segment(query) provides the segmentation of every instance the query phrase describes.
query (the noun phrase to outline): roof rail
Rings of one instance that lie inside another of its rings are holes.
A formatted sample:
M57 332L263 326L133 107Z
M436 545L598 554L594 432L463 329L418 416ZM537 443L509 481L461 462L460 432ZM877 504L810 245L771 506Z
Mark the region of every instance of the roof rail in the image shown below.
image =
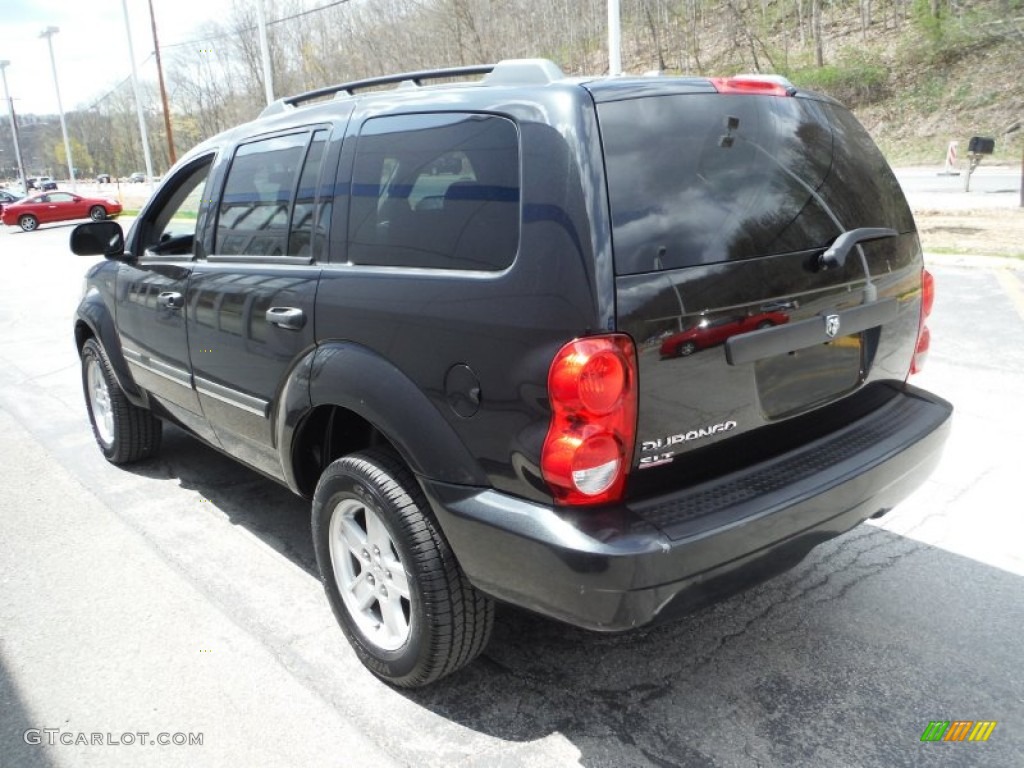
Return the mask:
M395 84L408 81L420 86L424 80L450 78L488 74L494 70L494 65L474 65L442 69L417 71L370 78L324 87L282 99L283 104L294 106L310 100L343 92L353 95L355 91L382 85Z
M308 101L342 93L353 95L356 91L383 85L402 84L419 86L426 80L486 75L483 82L487 85L543 84L564 78L564 74L557 65L547 59L513 59L490 65L474 65L432 70L424 70L364 79L324 87L277 100L266 107L260 114L261 118L281 113Z

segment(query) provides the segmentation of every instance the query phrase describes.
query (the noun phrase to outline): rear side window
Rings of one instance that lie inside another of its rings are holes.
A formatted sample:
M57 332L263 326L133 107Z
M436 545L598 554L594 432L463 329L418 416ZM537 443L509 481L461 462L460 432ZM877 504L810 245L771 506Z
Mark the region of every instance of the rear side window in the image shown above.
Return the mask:
M599 104L598 109L605 155L617 274L632 274L814 249L830 244L842 231L865 226L893 227L902 232L913 231L913 219L893 174L867 134L845 109L807 99L705 93L657 96Z
M215 253L225 255L282 256L286 255L311 256L316 215L315 194L327 132L319 129L311 138L308 132L270 138L242 145L237 151L228 173L218 214Z
M459 270L502 270L511 264L518 249L520 184L518 130L510 120L495 116L458 113L393 116L369 119L363 126L356 149L349 220L349 260L356 264Z

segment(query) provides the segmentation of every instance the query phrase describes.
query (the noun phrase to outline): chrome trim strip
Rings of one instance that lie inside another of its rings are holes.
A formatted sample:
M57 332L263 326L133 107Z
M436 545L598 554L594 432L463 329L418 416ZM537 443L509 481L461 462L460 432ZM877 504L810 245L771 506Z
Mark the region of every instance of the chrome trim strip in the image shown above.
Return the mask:
M266 400L242 393L197 376L194 378L196 390L202 394L240 409L267 419L270 403Z
M192 388L192 379L191 374L182 369L146 355L139 351L126 347L121 348L128 363L156 375L190 389Z

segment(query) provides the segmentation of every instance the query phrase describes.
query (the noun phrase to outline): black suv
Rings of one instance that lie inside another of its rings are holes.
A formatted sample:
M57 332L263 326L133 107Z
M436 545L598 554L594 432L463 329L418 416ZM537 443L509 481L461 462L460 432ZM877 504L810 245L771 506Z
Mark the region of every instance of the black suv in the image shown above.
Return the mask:
M257 119L196 146L168 175L126 236L113 221L80 225L71 237L74 252L108 257L90 270L74 328L94 435L108 460L123 464L155 455L165 419L312 500L315 549L330 605L360 658L374 673L400 686L425 685L473 660L488 642L496 599L597 631L621 631L684 613L794 565L816 545L890 509L920 484L939 459L952 406L906 383L927 353L933 289L910 211L893 174L864 129L843 106L774 78L567 78L550 62L529 60L378 78L325 88L276 102Z

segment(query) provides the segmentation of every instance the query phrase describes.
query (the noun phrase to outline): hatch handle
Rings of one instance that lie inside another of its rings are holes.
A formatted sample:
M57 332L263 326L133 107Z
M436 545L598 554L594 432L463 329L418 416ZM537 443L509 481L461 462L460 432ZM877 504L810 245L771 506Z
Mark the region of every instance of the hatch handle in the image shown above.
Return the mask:
M818 265L821 270L826 270L843 267L851 249L859 243L899 236L899 232L890 228L874 228L866 227L850 230L839 235L829 248L820 255Z

